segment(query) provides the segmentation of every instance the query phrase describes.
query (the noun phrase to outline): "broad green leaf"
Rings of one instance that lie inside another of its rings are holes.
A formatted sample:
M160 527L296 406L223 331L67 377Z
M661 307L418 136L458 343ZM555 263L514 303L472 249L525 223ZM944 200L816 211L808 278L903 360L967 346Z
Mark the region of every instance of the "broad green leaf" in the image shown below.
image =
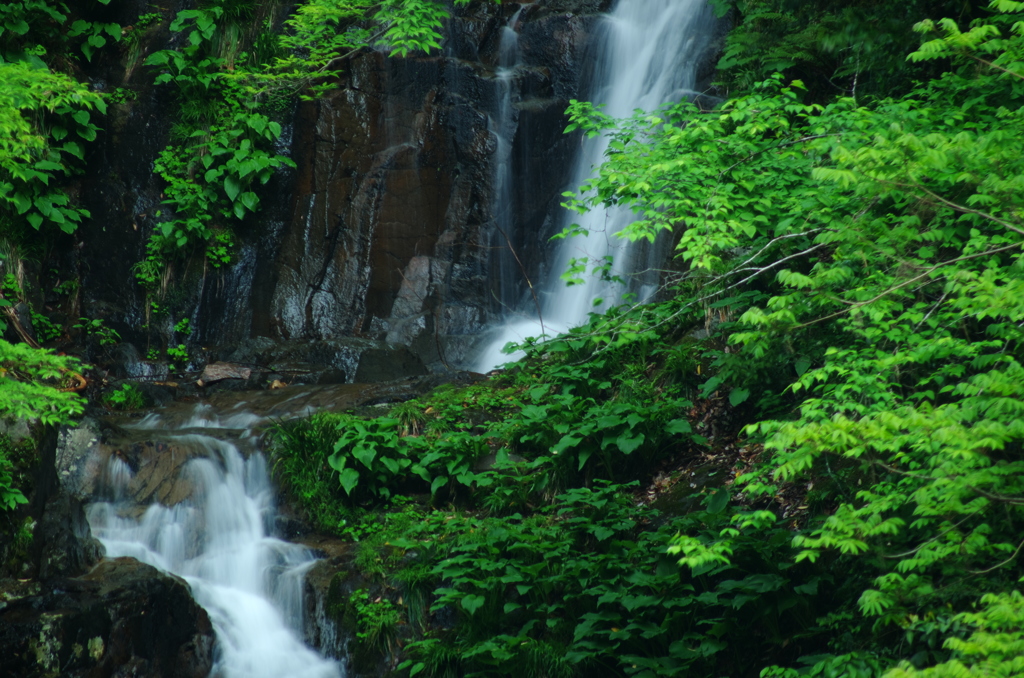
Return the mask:
M238 178L229 174L224 178L224 186L225 192L231 201L235 201L241 191L242 186Z
M710 495L710 498L707 503L707 511L712 514L720 514L726 507L730 499L730 495L727 489L721 488Z
M350 468L346 468L340 472L339 477L340 483L346 494L350 496L353 489L355 488L359 481L360 474L354 469Z
M729 398L730 404L735 407L746 401L749 397L750 393L748 389L739 388L735 388L730 391Z
M469 594L462 598L460 602L463 608L472 615L481 607L485 604L485 599L483 595Z
M448 483L448 476L438 476L433 479L430 487L430 491L432 495L437 493L437 491Z

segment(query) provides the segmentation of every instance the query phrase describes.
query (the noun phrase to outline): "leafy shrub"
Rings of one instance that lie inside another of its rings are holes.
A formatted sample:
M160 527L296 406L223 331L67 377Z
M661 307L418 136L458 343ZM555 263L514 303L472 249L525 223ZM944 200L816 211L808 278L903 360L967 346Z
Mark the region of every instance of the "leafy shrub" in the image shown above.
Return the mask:
M93 338L103 347L108 347L113 346L120 341L120 336L118 332L106 326L102 319L89 319L84 317L79 319L79 323L72 327L83 330L88 336Z
M401 614L391 601L383 597L371 598L369 592L364 589L359 589L350 594L349 603L355 614L356 640L369 652L376 652L382 654L389 654L393 653L396 637L396 628L401 621Z
M7 449L9 441L4 437L0 442L0 509L9 510L20 504L27 503L27 499L21 491L16 487L13 472L13 465L7 457Z
M578 488L554 498L550 506L531 516L489 517L430 513L386 542L407 555L403 562L411 569L426 566L432 576L431 613L456 619L451 629L435 630L406 648L410 656L403 665L413 675L443 675L450 671L466 675L677 675L684 671L706 673L721 665L742 676L756 660L760 648L770 647L782 635L810 625L821 576L808 576L802 586L795 583L783 556L789 551L787 530L779 529L768 539L755 532L738 549L742 567L712 565L693 578L684 577L664 549L677 530L702 530L729 522L727 512L703 513L664 521L659 527L644 527L663 518L656 510L635 506L627 487L603 483L595 489ZM392 576L403 598L411 594L400 573Z
M133 410L142 408L147 405L147 400L144 394L135 384L125 383L118 388L105 395L102 400L107 406L117 410Z
M31 421L37 419L44 424L59 424L79 414L84 410L84 403L75 392L61 390L61 381L69 373L78 368L77 361L69 357L57 356L45 349L35 349L23 344L12 344L0 339L0 418Z

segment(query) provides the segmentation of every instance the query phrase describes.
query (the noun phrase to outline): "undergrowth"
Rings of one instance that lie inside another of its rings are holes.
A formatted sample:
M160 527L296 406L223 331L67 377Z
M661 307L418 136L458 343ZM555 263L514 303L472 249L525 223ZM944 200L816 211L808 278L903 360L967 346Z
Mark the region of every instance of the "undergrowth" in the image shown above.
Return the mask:
M612 314L553 343L528 348L530 358L490 381L465 387L445 386L422 398L397 405L378 418L322 413L275 429L276 474L316 528L359 542L354 565L372 588L357 591L355 654L378 653L399 676L505 675L509 676L672 675L691 670L749 673L757 658L797 632L811 637L818 629L815 611L833 578L823 567L792 564L789 531L782 525L739 529L732 564L712 563L691 575L680 568L668 549L680 531L710 540L731 518L729 489L693 488L695 511L681 514L659 510L640 500L641 484L673 464L709 453L709 443L688 420L700 383L701 346L678 332L642 330L634 317ZM634 311L641 314L673 313L668 307ZM738 644L723 639L733 633L746 640Z

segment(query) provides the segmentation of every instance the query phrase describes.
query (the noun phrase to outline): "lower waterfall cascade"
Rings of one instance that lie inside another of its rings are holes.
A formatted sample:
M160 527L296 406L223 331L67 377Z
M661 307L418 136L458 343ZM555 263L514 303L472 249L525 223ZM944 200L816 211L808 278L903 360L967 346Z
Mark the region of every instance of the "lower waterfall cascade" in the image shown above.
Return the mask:
M197 602L207 610L217 635L212 678L344 678L345 667L316 653L302 642L304 574L316 560L308 548L271 536L276 513L275 494L265 456L254 447L256 440L245 427L235 442L224 431L259 423L258 416L237 412L221 419L211 413L208 405L196 405L193 415L176 426L157 413L150 414L135 427L196 451L195 456L181 467L181 481L191 485L191 496L171 507L154 502L140 515L124 498L133 474L128 464L116 455L109 456L98 498L86 508L91 531L103 544L108 558L130 556L187 581ZM245 446L254 448L246 457L243 453Z

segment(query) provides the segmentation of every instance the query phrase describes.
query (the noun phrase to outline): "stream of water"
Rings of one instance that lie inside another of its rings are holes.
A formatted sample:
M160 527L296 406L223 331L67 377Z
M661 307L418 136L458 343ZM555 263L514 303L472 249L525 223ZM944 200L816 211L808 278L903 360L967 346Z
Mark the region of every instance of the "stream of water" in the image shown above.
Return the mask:
M197 405L188 415L176 419L153 413L131 427L140 438L152 434L169 446L162 454L189 454L193 457L181 466L180 474L190 490L187 498L171 506L155 503L145 508L136 506L127 498L133 475L129 464L115 454L109 457L98 500L86 509L92 532L105 545L107 557L129 556L186 579L197 602L208 611L217 636L213 678L343 678L344 667L319 655L302 642L304 574L316 560L308 548L273 537L272 528L276 514L275 495L264 455L256 449L257 440L250 429L262 419L240 407L221 417L207 405Z
M595 209L584 215L565 215L564 227L577 222L589 235L564 239L553 253L544 278L539 285L539 308L531 301L519 306L520 312L511 314L476 361L475 370L483 372L521 356L501 353L505 344L544 334L552 336L587 321L589 314L622 303L625 293L633 293L641 302L655 293L659 277L655 269L664 255L658 248L625 242L615 236L635 218L628 208ZM636 109L647 110L694 95L698 65L713 36L715 20L706 0L620 0L602 25L596 51L598 60L590 90L593 103L604 105L603 111L614 118L628 117ZM605 137L596 137L584 142L576 158L572 182L566 190L574 190L585 182L601 162L609 145ZM595 276L585 277L583 284L567 286L560 278L572 259L589 259L588 269L610 257L614 264L610 273L628 281L624 286Z
M497 110L489 117L488 126L496 141L494 186L496 211L494 218L490 247L497 260L492 268L498 278L496 287L499 291L499 301L505 307L513 307L516 303L516 289L520 271L513 256L511 244L515 227L513 209L515 181L512 155L513 143L518 124L518 113L514 104L516 70L520 65L519 36L515 29L523 10L521 6L501 30L497 68L495 75L499 90Z

